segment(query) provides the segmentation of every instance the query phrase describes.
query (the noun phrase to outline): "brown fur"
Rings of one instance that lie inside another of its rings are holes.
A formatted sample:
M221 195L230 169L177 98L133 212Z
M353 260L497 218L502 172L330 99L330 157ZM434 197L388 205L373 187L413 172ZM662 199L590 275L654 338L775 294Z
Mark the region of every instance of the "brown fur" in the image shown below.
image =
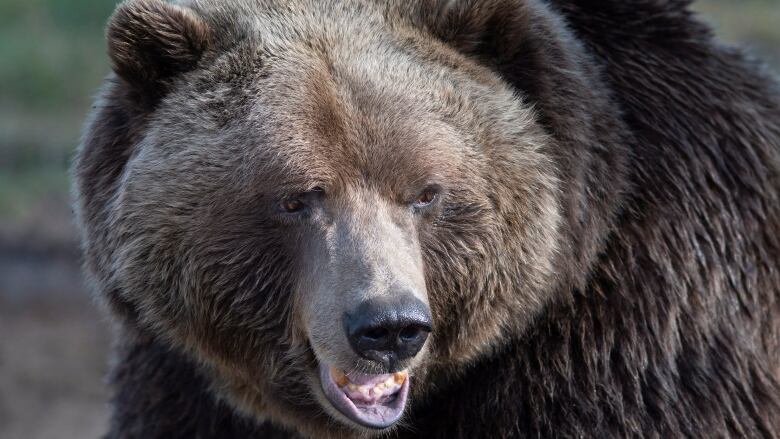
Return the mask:
M400 426L384 434L397 437L682 436L711 431L720 436L776 436L780 431L778 318L780 113L776 86L740 58L716 45L680 2L643 1L629 7L613 2L595 11L585 2L494 1L427 1L413 2L196 0L175 6L152 0L134 0L119 6L109 25L109 52L117 76L109 79L88 125L75 167L77 203L89 275L119 324L113 380L117 388L111 437L237 437L298 434L309 437L354 437L370 434L338 418L320 393L314 367L323 358L366 371L376 367L355 359L334 321L343 306L401 283L415 289L431 307L435 327L425 350L412 362L412 405ZM278 214L279 199L316 188L325 189L314 216L301 220ZM408 201L431 182L443 187L436 208L419 215L409 211Z

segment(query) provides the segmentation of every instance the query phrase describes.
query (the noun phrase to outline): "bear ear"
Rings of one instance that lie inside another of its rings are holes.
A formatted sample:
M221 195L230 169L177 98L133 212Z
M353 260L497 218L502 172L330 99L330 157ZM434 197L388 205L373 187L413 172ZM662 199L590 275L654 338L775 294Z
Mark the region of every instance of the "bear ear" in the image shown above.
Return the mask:
M110 19L107 30L108 53L112 63L112 68L119 77L143 94L152 97L158 97L164 93L172 78L177 75L193 69L209 46L209 30L207 24L190 9L167 3L162 0L129 0L119 5Z
M586 56L557 14L545 2L525 0L426 0L422 12L425 27L438 38L460 52L476 58L501 74L504 79L524 94L525 99L536 104L543 123L561 122L557 108L570 106L572 102L588 102L593 100L592 92L583 83L583 78L590 77L594 70L588 63Z
M429 17L428 25L435 35L445 42L454 46L460 51L499 63L512 57L522 50L522 45L529 28L529 20L527 8L520 1L514 0L434 0L426 5L434 9L422 12Z

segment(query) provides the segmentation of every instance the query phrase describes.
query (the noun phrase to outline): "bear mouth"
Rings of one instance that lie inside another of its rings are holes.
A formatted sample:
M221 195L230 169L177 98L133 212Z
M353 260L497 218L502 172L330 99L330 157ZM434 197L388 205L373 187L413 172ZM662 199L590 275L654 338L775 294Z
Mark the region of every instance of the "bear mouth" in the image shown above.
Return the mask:
M328 401L342 414L352 421L364 427L375 429L384 429L390 427L402 416L407 400L409 385L409 376L407 370L390 374L365 374L345 371L320 363L320 374L321 386Z

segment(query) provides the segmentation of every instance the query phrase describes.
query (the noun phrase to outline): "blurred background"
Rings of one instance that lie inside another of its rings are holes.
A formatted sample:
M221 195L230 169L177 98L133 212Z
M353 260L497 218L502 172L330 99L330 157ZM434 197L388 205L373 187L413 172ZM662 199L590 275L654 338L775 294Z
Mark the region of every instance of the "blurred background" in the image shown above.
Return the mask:
M89 296L80 275L76 232L72 223L67 170L93 96L108 69L102 29L116 2L109 0L0 0L0 439L97 438L107 425L107 390L103 383L109 338L108 326ZM695 6L716 28L723 40L744 45L775 68L780 70L780 0L700 0Z

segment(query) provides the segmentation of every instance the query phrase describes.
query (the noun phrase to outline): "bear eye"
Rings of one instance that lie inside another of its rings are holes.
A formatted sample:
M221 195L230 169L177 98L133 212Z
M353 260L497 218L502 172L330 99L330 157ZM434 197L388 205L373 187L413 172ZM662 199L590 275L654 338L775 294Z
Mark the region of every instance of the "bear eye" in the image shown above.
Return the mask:
M292 214L300 213L305 210L310 206L310 202L314 203L318 199L324 196L324 190L319 185L307 191L287 196L279 202L279 208L283 213Z
M414 207L419 208L423 208L428 206L432 204L436 200L438 193L435 188L428 188L419 194L413 203Z
M280 203L280 209L286 213L297 213L303 210L305 206L303 202L297 199L293 198L289 198L284 200Z

